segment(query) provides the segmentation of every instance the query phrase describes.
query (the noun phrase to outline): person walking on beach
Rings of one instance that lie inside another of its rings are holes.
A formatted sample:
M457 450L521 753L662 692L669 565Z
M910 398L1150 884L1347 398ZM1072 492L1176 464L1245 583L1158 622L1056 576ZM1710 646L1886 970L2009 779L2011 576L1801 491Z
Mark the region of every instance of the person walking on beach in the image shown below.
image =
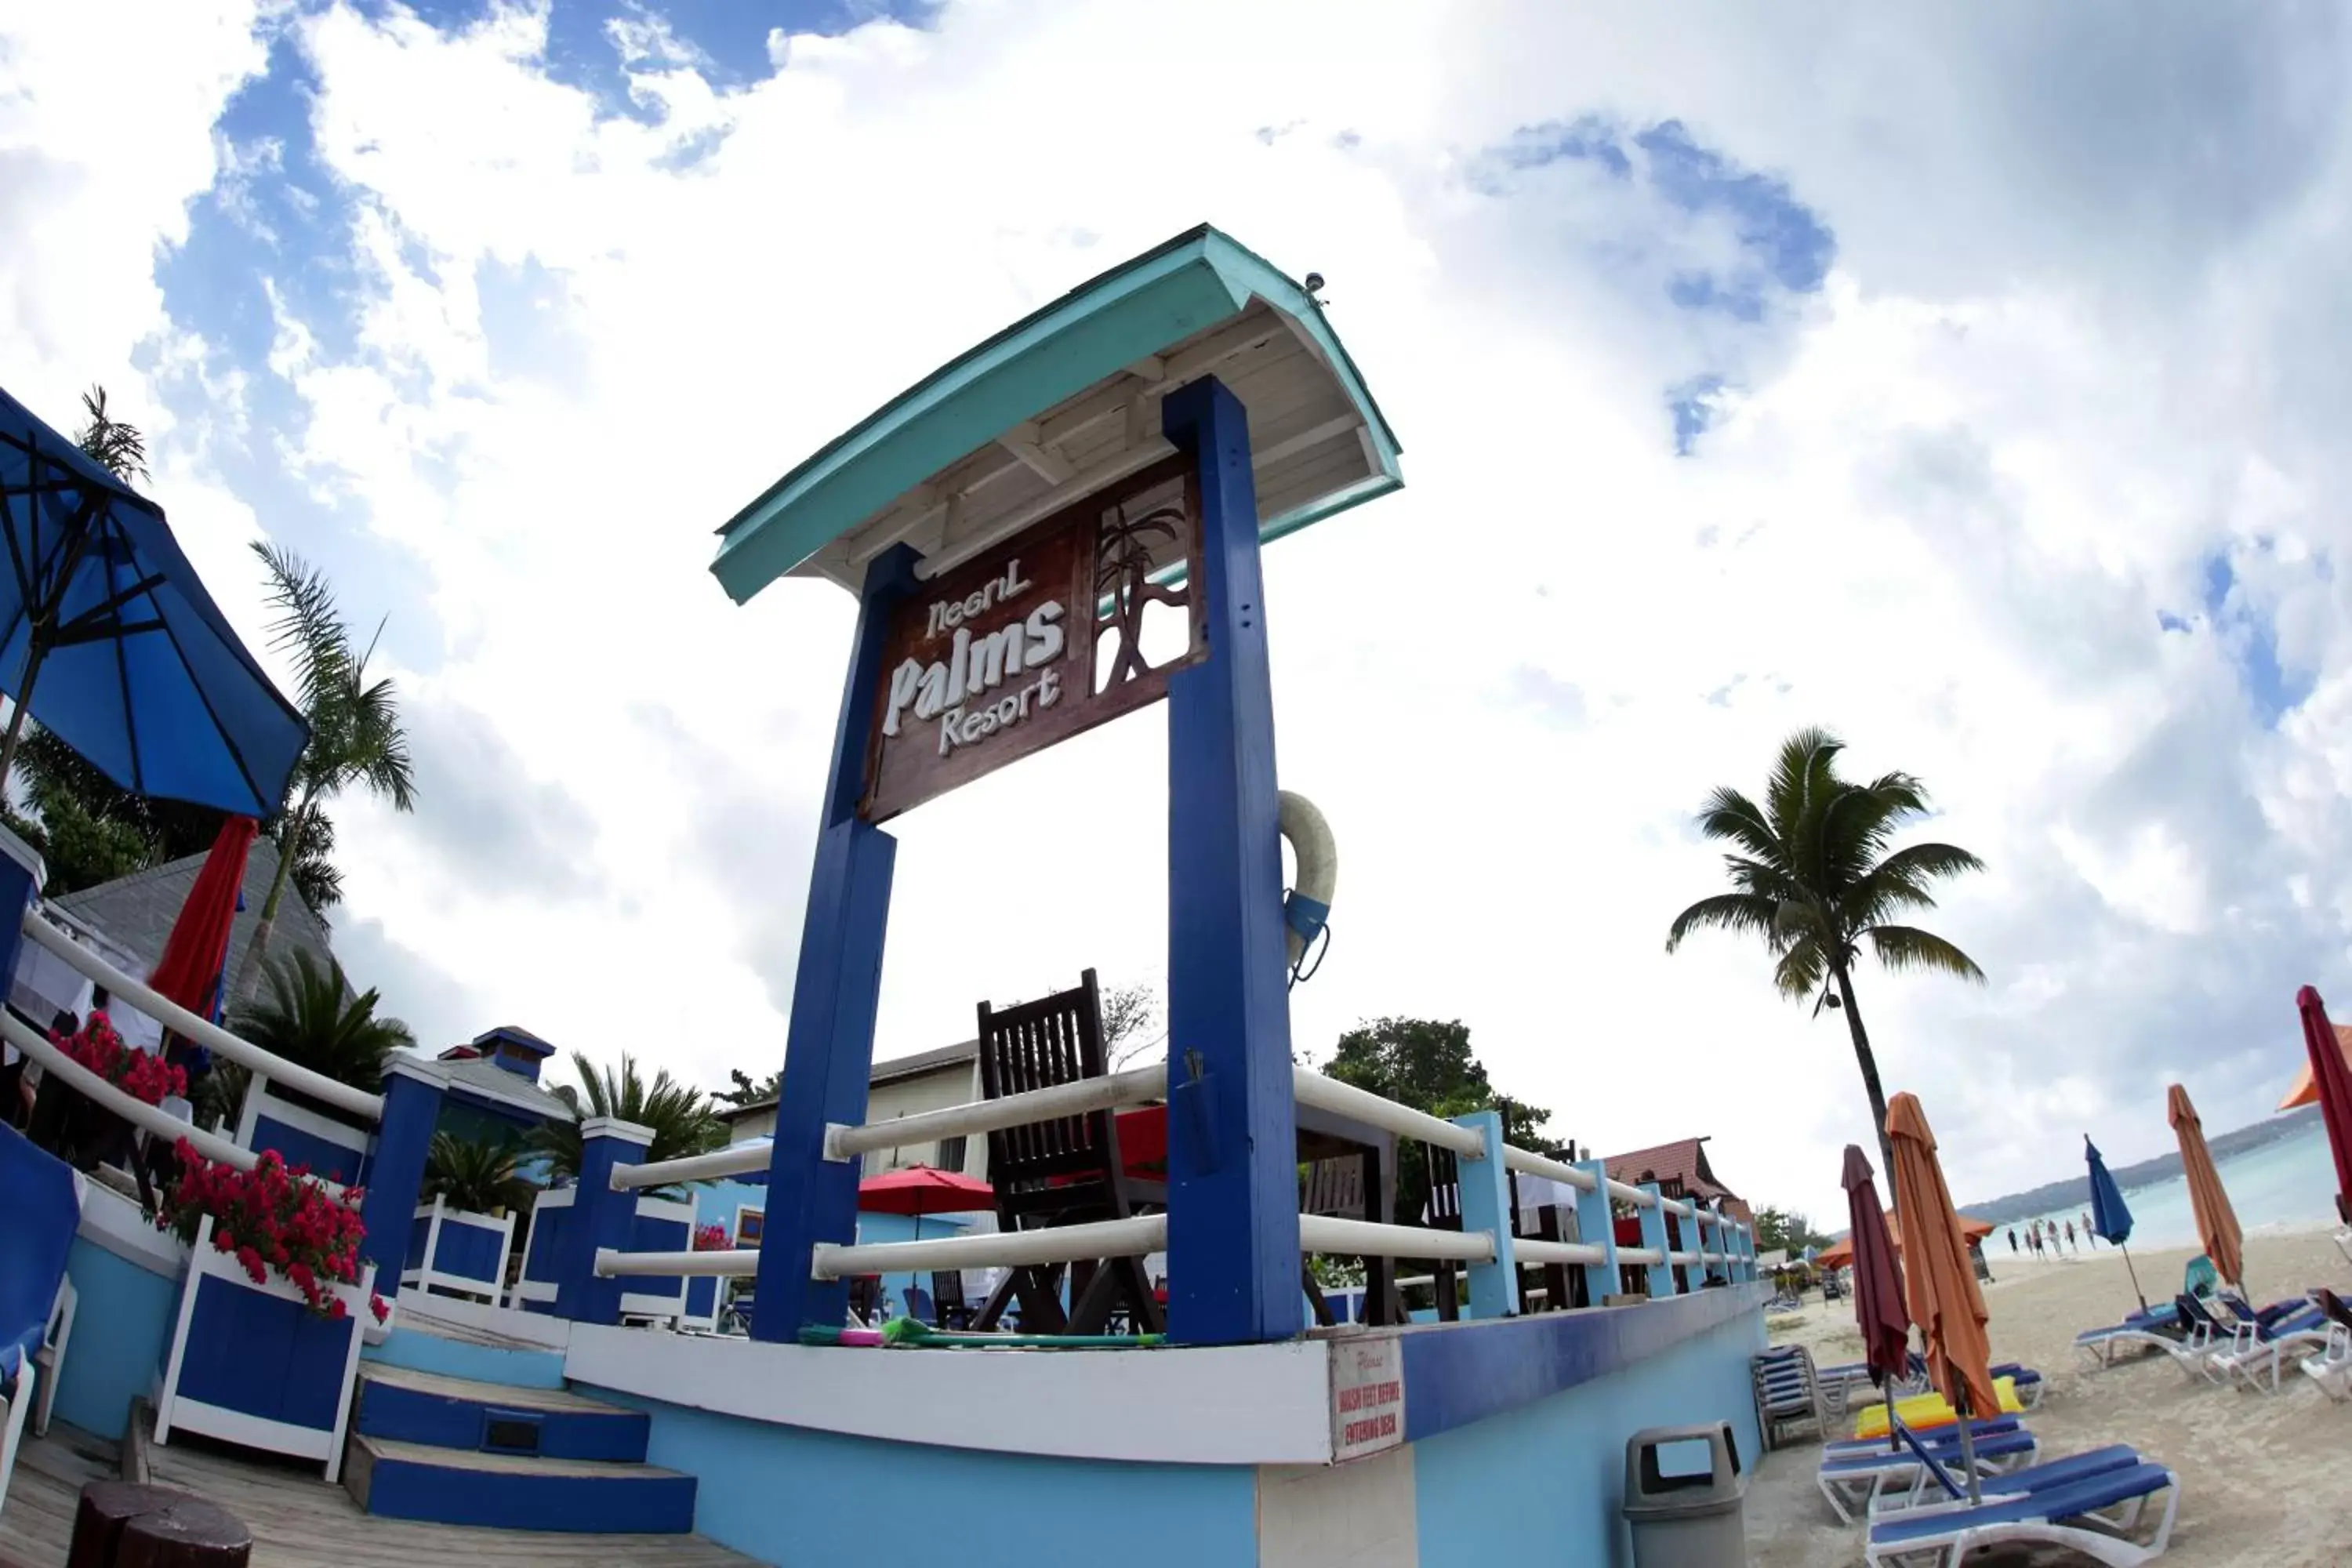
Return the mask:
M2075 1239L2074 1222L2070 1219L2064 1222L2064 1236L2069 1248L2079 1252L2079 1247Z
M2014 1255L2018 1250L2018 1242L2015 1229L2012 1226L2007 1229L2007 1239Z
M2085 1211L2081 1219L2081 1229L2086 1244L2095 1248L2098 1238L2093 1227L2091 1215Z

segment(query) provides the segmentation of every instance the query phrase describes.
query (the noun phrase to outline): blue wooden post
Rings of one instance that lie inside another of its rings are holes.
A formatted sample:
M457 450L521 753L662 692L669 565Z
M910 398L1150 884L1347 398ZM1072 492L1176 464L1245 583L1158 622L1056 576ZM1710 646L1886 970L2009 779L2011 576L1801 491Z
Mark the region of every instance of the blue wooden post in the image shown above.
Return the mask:
M1478 1131L1485 1148L1481 1157L1460 1156L1455 1163L1464 1232L1487 1231L1494 1238L1496 1258L1489 1264L1468 1267L1469 1307L1473 1319L1491 1319L1517 1315L1518 1305L1518 1277L1514 1250L1510 1185L1503 1154L1504 1142L1499 1115L1491 1110L1454 1117L1454 1123Z
M581 1122L583 1153L570 1220L562 1231L557 1253L555 1315L578 1321L610 1324L619 1322L623 1279L596 1276L593 1263L599 1248L629 1251L638 1194L635 1190L614 1190L609 1180L614 1167L642 1163L652 1138L651 1129L610 1118L591 1118Z
M395 1296L406 1256L431 1141L436 1125L448 1079L435 1064L396 1057L384 1069L382 1083L383 1108L365 1178L362 1218L365 1233L359 1250L362 1263L375 1263L378 1292Z
M1579 1240L1603 1249L1604 1261L1584 1266L1587 1300L1593 1307L1601 1306L1609 1296L1622 1293L1613 1215L1608 1188L1608 1173L1605 1162L1596 1159L1579 1162L1577 1166L1593 1178L1592 1191L1578 1190L1576 1207Z
M1169 688L1170 1336L1181 1343L1233 1343L1292 1338L1305 1330L1297 1207L1297 1180L1274 727L1255 500L1245 410L1216 379L1202 378L1169 395L1162 404L1163 434L1193 459L1200 497L1198 576L1209 658L1171 676Z
M1696 1217L1697 1205L1695 1200L1685 1200L1692 1210L1690 1214L1675 1215L1675 1224L1671 1228L1681 1236L1682 1250L1696 1255L1703 1250L1699 1223ZM1695 1291L1704 1281L1704 1261L1695 1258L1694 1261L1676 1266L1676 1284L1682 1293Z
M1744 1282L1754 1282L1759 1277L1755 1242L1752 1229L1745 1224L1739 1224L1736 1232L1741 1265L1740 1279Z
M1658 1255L1659 1261L1647 1266L1646 1290L1653 1299L1664 1299L1675 1294L1675 1282L1671 1268L1664 1260L1669 1249L1665 1212L1659 1201L1660 1189L1656 1182L1639 1184L1639 1188L1654 1201L1637 1210L1642 1232L1642 1246Z
M847 1314L846 1282L811 1279L813 1250L820 1242L854 1242L859 1163L823 1157L827 1124L857 1125L865 1120L872 1061L872 1047L897 841L856 815L891 612L915 587L914 552L899 544L876 559L867 569L854 649L846 676L804 918L769 1173L769 1194L751 1330L754 1339L794 1341L803 1326L843 1324Z

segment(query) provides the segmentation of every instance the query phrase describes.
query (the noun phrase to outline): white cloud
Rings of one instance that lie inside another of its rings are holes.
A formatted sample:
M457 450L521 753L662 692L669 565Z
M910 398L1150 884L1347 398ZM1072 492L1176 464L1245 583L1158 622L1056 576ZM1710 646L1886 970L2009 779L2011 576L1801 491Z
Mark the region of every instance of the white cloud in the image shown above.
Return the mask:
M1776 1000L1762 955L1725 939L1663 955L1665 922L1719 876L1687 815L1715 783L1756 786L1781 733L1820 721L1851 735L1856 770L1920 773L1943 808L1932 827L1992 863L1938 917L1994 984L1864 976L1862 999L1889 1084L1922 1092L1966 1196L2058 1175L2085 1128L2118 1160L2163 1146L2161 1081L2180 1070L2217 1128L2260 1112L2293 1064L2292 984L2342 959L2352 921L2352 689L2337 432L2352 403L2325 324L2350 319L2334 244L2347 194L2340 40L2175 20L2148 47L2211 89L2201 154L2152 77L2048 68L2089 23L1720 16L1705 45L1640 14L1425 6L1152 8L961 2L923 31L878 21L842 37L772 39L773 75L726 92L651 6L613 34L637 113L617 114L547 74L541 15L508 6L460 34L336 6L299 23L318 152L353 208L345 264L365 283L354 348L278 296L277 350L247 373L289 377L310 416L288 448L307 480L423 570L440 654L400 673L441 765L479 769L401 820L362 804L341 813L352 913L398 960L457 975L484 1016L605 1054L625 1046L706 1082L774 1064L851 605L833 588L782 584L738 612L707 577L710 530L800 457L952 353L1108 264L1206 217L1294 272L1325 271L1335 319L1404 439L1408 490L1285 542L1267 556L1283 776L1330 814L1344 863L1329 964L1292 999L1296 1037L1317 1050L1368 1014L1461 1016L1503 1085L1557 1111L1557 1131L1607 1149L1710 1131L1717 1165L1753 1197L1833 1210L1837 1146L1869 1140L1842 1022ZM1109 978L1157 977L1164 959L1163 741L1153 716L1088 736L905 818L882 1027L886 1053L959 1036L977 997L1038 993L1092 963ZM1665 279L1732 255L1737 226L1573 161L1497 183L1482 154L1522 128L1589 115L1634 127L1679 117L1700 145L1785 179L1838 237L1830 282L1747 329L1671 308ZM181 169L102 274L46 239L16 288L117 357L162 333L148 249L215 174L218 94L87 163ZM2240 685L2252 632L2206 613L2207 560L2220 553L2311 695L2266 731ZM972 916L972 858L1010 843L1062 894L1024 938ZM1708 369L1731 375L1696 460L1672 456L1664 389ZM257 67L251 45L215 49L217 81ZM23 310L0 313L0 344L30 339ZM32 131L53 163L70 124Z

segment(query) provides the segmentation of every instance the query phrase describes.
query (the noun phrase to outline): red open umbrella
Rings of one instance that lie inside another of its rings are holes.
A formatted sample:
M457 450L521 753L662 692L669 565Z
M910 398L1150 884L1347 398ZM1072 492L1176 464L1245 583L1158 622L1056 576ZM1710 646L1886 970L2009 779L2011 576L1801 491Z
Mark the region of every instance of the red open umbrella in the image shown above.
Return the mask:
M1860 1147L1849 1144L1845 1150L1842 1180L1849 1199L1854 1308L1862 1331L1865 1362L1873 1383L1883 1386L1907 1373L1910 1327L1895 1248L1874 1184L1874 1173ZM1890 1421L1890 1437L1896 1436Z
M2320 995L2313 986L2301 987L2296 999L2315 1086L2336 1169L2339 1188L2336 1202L2340 1220L2352 1224L2352 1068L2348 1068Z
M918 1164L865 1179L859 1184L857 1207L864 1212L896 1214L909 1216L982 1210L994 1207L993 1188L984 1180Z
M215 1007L250 846L257 830L251 817L234 816L226 817L178 916L148 983L157 992L201 1016L209 1017Z

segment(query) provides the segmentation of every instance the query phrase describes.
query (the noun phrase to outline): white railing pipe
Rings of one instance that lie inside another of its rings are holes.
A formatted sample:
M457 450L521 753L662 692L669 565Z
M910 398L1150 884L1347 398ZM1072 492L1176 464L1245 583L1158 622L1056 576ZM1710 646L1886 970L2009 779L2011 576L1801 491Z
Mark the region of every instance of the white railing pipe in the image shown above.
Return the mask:
M205 1158L248 1170L257 1162L256 1153L214 1133L202 1130L132 1096L96 1075L11 1015L0 1011L0 1036L42 1068L45 1079L53 1079L154 1136L172 1142L185 1137Z
M381 1121L383 1096L354 1088L280 1058L234 1035L157 993L81 944L37 913L27 911L22 923L26 934L91 982L185 1039L259 1073L278 1084L338 1108Z
M821 1280L846 1276L989 1267L1024 1267L1144 1255L1166 1249L1167 1215L1159 1214L1045 1229L861 1245L818 1244L813 1250L811 1276Z
M1472 1263L1492 1263L1496 1255L1493 1236L1485 1230L1452 1232L1347 1219L1334 1216L1301 1215L1298 1221L1301 1252L1456 1260Z
M1298 1102L1407 1138L1448 1149L1471 1159L1483 1158L1484 1142L1477 1131L1396 1103L1356 1087L1305 1068L1294 1068L1294 1100Z
M757 1249L727 1249L647 1253L624 1252L610 1248L597 1249L593 1270L599 1277L749 1277L757 1273L759 1256Z
M1589 1192L1593 1189L1594 1179L1589 1172L1518 1147L1507 1145L1505 1149L1505 1164L1509 1171L1541 1176L1567 1184L1580 1192Z
M1648 1208L1664 1201L1639 1187L1611 1178L1607 1184L1608 1194L1612 1200L1626 1203L1636 1208Z
M1559 1242L1517 1237L1513 1243L1515 1261L1521 1266L1565 1265L1570 1266L1598 1266L1606 1262L1607 1255L1603 1248L1593 1244Z
M1646 1266L1659 1266L1664 1262L1663 1254L1656 1248L1620 1247L1617 1250L1617 1257L1621 1265Z
M1145 1103L1165 1097L1167 1067L1162 1061L1109 1075L852 1127L835 1124L827 1129L824 1154L829 1161L846 1161L873 1151L980 1133Z
M656 1163L614 1166L609 1176L612 1190L622 1191L681 1184L768 1170L772 1163L772 1146L765 1142L730 1146L722 1150Z

